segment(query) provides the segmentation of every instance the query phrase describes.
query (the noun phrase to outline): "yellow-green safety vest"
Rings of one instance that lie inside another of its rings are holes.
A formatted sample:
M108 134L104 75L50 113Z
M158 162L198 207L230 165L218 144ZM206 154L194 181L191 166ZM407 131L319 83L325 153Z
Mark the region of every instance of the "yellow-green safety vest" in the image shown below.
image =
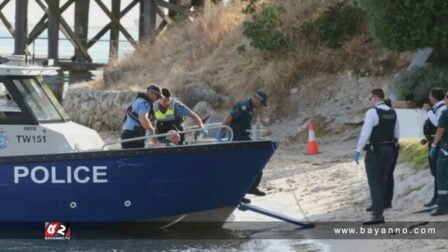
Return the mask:
M157 121L162 122L169 122L174 121L176 120L175 115L175 105L177 102L177 100L175 99L170 99L170 103L168 108L167 108L165 112L162 112L160 108L160 103L158 102L155 104L154 109L155 117Z

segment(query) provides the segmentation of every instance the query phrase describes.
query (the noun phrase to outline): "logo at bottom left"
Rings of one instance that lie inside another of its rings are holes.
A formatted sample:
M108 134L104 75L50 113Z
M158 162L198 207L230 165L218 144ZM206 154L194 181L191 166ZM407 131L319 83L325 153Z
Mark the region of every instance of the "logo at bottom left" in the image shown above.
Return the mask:
M44 236L45 240L70 240L71 236L71 232L69 223L65 222L46 222L45 225L45 231Z

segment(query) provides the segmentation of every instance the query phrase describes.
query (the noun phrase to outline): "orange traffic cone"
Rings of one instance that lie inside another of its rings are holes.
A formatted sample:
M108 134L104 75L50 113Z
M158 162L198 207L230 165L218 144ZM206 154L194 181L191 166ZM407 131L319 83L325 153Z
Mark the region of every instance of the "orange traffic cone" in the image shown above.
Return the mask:
M311 121L308 125L308 129L309 135L307 153L309 155L315 155L320 153L318 144L315 132L314 126Z

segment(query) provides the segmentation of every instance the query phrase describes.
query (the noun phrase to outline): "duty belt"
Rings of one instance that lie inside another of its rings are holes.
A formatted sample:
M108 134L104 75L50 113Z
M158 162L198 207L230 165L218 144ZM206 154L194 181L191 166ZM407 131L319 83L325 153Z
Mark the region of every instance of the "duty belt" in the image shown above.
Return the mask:
M391 142L387 141L387 142L368 143L364 148L365 151L371 150L369 151L375 151L375 147L376 148L382 145L395 145L395 142Z

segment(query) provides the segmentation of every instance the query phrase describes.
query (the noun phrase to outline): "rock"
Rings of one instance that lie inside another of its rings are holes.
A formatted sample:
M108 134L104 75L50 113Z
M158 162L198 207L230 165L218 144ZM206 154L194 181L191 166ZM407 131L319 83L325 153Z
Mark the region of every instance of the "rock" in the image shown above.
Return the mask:
M102 122L100 121L93 123L92 128L98 131L101 131Z
M292 184L290 183L294 183L297 182L293 179L287 179L286 182Z
M183 74L180 78L180 82L185 85L189 84L190 83L196 82L198 80L192 76L187 74Z
M119 80L122 74L120 70L116 69L106 69L103 73L103 79L106 85L110 84L111 83L115 82Z
M219 123L223 121L223 117L217 113L209 103L205 101L200 101L194 106L193 111L197 113L202 119L204 119L208 117L207 121L205 121L206 124ZM212 128L214 129L209 129L209 133L212 137L213 136L217 133L218 128ZM190 119L186 120L186 125L194 125L194 122Z
M188 106L193 107L200 101L205 101L212 105L215 108L225 105L229 102L229 98L223 95L218 93L210 87L208 83L204 82L195 82L185 85L184 90L184 101Z
M294 95L298 92L298 88L292 88L290 91L290 95Z
M208 102L204 101L200 101L194 106L193 111L197 113L200 117L204 119L205 118L212 115L215 112L213 108Z
M97 130L104 130L113 131L120 130L123 118L123 109L131 102L135 95L135 93L130 91L120 91L122 92L103 90L97 90L89 88L73 88L71 87L67 93L67 95L63 103L65 109L71 120Z

